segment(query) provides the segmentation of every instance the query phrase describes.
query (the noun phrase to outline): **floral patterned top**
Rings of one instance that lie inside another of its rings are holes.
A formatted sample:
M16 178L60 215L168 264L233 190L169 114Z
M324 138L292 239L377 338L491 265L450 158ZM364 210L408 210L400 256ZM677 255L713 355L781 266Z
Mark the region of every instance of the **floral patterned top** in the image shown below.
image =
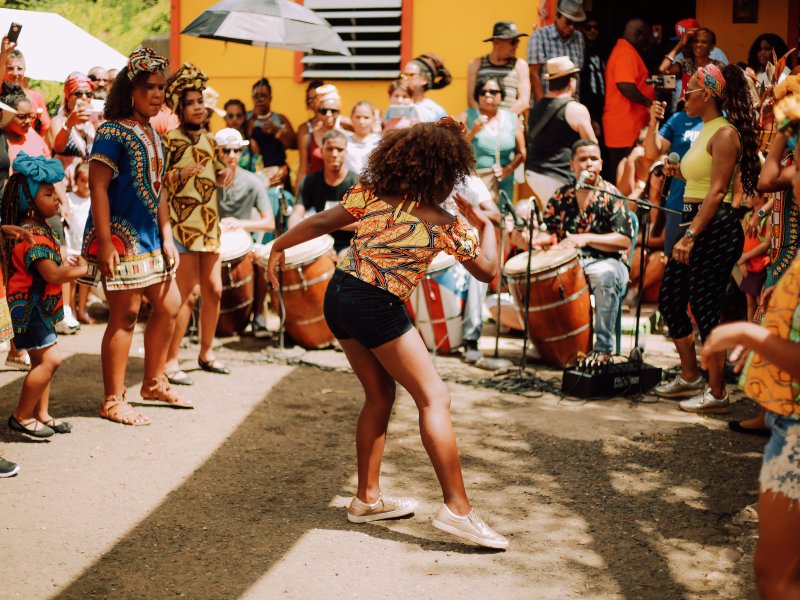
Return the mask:
M765 361L757 354L753 353L750 358L740 381L746 394L766 409L779 415L800 419L800 381L794 380L785 372ZM794 342L800 342L800 260L795 259L779 280L770 300L768 308L762 323L772 334Z
M447 226L439 226L426 222L403 210L404 203L396 208L378 198L371 189L356 186L347 192L339 204L359 221L356 232L345 256L340 260L338 268L364 281L387 291L404 300L409 297L435 256L442 251L454 256L460 262L475 259L480 253L479 238L476 230L459 217Z
M160 138L151 127L145 128L136 121L125 119L117 121L107 121L98 128L90 158L111 168L113 176L108 189L112 242L120 257L120 266L115 277L106 279L106 287L111 290L141 288L170 279L174 275L167 267L162 251L161 236L158 220L164 162ZM89 272L78 281L94 285L101 274L95 262L99 246L91 212L85 227L82 253L89 264Z
M36 261L43 259L54 261L57 265L61 265L59 245L52 230L48 226L27 224L22 226L30 232L34 239L33 245L26 240L20 240L15 243L11 257L7 300L15 333L22 333L26 331L34 310L38 310L44 322L53 327L59 321L63 319L62 288L61 284L47 282L40 274L35 265Z
M623 200L611 196L605 191L619 194L618 189L600 178L595 187L603 188L604 192L596 192L595 197L581 213L577 199L575 185L570 183L556 191L545 210L544 221L549 232L555 234L559 241L565 238L567 233L575 234L586 233L602 234L619 233L630 238L633 236L633 224ZM607 258L616 258L628 265L628 252L623 250L616 252L607 252L588 246L579 249L582 257Z
M216 182L217 174L225 168L218 151L218 146L214 137L205 131L192 134L179 127L166 133L164 137L165 160L166 166L165 185L169 194L170 216L174 238L187 250L198 252L218 252L220 245L219 213ZM181 169L194 163L202 165L204 170L182 182L179 176Z

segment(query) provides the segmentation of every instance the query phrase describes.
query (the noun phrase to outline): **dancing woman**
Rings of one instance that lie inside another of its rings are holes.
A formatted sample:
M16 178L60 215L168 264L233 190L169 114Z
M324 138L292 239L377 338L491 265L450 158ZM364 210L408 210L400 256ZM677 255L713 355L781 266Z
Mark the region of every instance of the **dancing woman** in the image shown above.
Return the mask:
M136 48L117 77L107 99L104 116L108 120L98 128L90 160L91 213L87 221L82 253L89 264L88 274L80 282L91 284L102 278L110 313L101 348L104 394L100 415L104 418L127 425L148 425L150 420L131 406L126 399L125 376L131 342L143 295L153 308L145 332L144 380L141 389L141 398L162 401L173 407L192 408L192 404L179 396L171 389L164 373L167 348L181 302L179 291L173 280L179 257L173 241L168 204L163 195L162 177L164 161L160 138L150 125L150 118L157 115L164 101L167 60L148 48Z
M365 402L357 424L358 490L348 509L348 520L358 523L413 514L417 501L384 495L380 485L380 468L397 382L409 391L419 409L421 437L443 491L444 501L432 524L454 535L488 547L505 548L509 542L485 524L471 506L465 491L455 436L449 413L450 393L436 371L419 333L414 328L403 304L440 250L454 256L479 280L489 282L496 272L496 255L493 225L484 214L457 195L458 208L480 232L480 244L475 230L440 206L458 183L463 182L474 166L474 158L458 124L448 117L435 124L422 124L386 133L361 176L360 185L349 191L337 206L302 221L275 241L267 269L273 286L278 287L278 271L284 262L284 250L358 221L356 233L328 287L324 307L325 318L342 347L365 392Z
M698 370L691 318L686 310L687 302L698 326L701 340L705 340L720 321L726 286L733 266L741 255L745 235L731 204L734 179L738 172L745 196L754 194L760 171L757 141L753 125L757 122L743 70L731 64L720 71L714 64L699 68L687 85L685 111L688 117L701 116L704 127L679 165L667 167L668 173L685 179L683 218L684 235L675 245L665 271L659 301L659 309L664 316L680 357L681 371L673 380L657 387L654 393L666 398L688 398L680 402L680 409L690 412L729 412L729 402L724 380L724 351L707 357L709 382L707 387Z

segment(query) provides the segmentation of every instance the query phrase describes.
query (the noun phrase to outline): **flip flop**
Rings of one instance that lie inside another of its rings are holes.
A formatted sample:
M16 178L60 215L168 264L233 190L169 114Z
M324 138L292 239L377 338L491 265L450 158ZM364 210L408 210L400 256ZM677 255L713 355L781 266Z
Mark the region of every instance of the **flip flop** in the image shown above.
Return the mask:
M205 361L202 359L198 358L198 363L201 369L205 371L217 374L221 374L226 375L231 373L230 369L221 364L218 360Z
M193 385L193 381L184 370L179 370L171 372L167 372L166 376L169 382L174 385L183 385L188 386Z

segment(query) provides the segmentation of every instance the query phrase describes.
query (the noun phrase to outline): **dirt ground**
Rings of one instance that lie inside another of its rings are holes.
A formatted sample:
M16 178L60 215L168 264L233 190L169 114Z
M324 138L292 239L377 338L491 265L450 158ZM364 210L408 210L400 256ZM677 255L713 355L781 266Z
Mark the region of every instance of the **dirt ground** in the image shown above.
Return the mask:
M99 342L104 327L97 324L59 342L65 359L53 387L53 413L74 423L74 432L43 442L29 442L0 425L0 455L23 465L19 476L0 481L0 561L6 574L0 587L0 598L186 598L209 599L471 598L536 599L597 598L654 599L755 597L751 563L755 537L757 477L763 440L729 433L725 418L704 418L681 413L672 402L655 402L654 397L585 402L550 395L522 396L450 381L454 415L470 499L488 522L511 539L508 552L496 552L458 543L429 524L441 500L434 474L420 443L413 403L404 391L397 402L384 464L383 488L389 493L416 496L421 506L412 518L362 525L349 524L344 509L355 489L354 427L362 391L337 351L313 352L301 357L305 364L281 365L253 339L229 340L217 353L235 369L228 378L190 369L196 385L184 390L198 405L192 412L151 406L144 409L154 422L150 427L123 427L97 418L100 397ZM22 374L4 370L0 374L0 415L7 418L16 402ZM450 357L436 360L446 377L466 381L482 373ZM129 367L130 396L137 399L141 368L141 334L136 334ZM652 335L647 347L665 366L676 362L664 340ZM751 403L736 402L732 415L740 418L755 412ZM504 340L503 352L518 353L519 340ZM193 350L183 353L187 367L194 363Z

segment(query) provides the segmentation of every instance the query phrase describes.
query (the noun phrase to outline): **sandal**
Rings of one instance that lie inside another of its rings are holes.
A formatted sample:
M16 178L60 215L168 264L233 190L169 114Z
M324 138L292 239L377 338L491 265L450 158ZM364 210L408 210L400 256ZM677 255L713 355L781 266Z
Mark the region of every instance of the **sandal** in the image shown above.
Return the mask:
M146 380L143 382L140 393L143 400L151 400L163 402L174 408L194 409L194 404L190 401L185 399L180 395L173 391L166 375L162 374L154 379Z
M231 373L230 369L225 366L215 359L208 361L198 358L198 363L201 369L205 371L217 374L222 374L226 375Z
M193 381L188 375L185 371L179 369L175 371L165 373L168 382L174 385L183 385L188 386L193 385Z
M9 353L5 362L5 366L17 370L30 370L31 366L30 358L27 352L23 352L15 355Z
M125 425L138 426L150 425L151 421L148 417L136 411L127 401L125 395L124 391L121 398L111 395L104 397L100 413L101 418Z
M71 424L65 421L57 422L55 418L53 418L48 421L44 422L44 424L51 428L55 433L60 434L65 434L71 432L72 428Z

